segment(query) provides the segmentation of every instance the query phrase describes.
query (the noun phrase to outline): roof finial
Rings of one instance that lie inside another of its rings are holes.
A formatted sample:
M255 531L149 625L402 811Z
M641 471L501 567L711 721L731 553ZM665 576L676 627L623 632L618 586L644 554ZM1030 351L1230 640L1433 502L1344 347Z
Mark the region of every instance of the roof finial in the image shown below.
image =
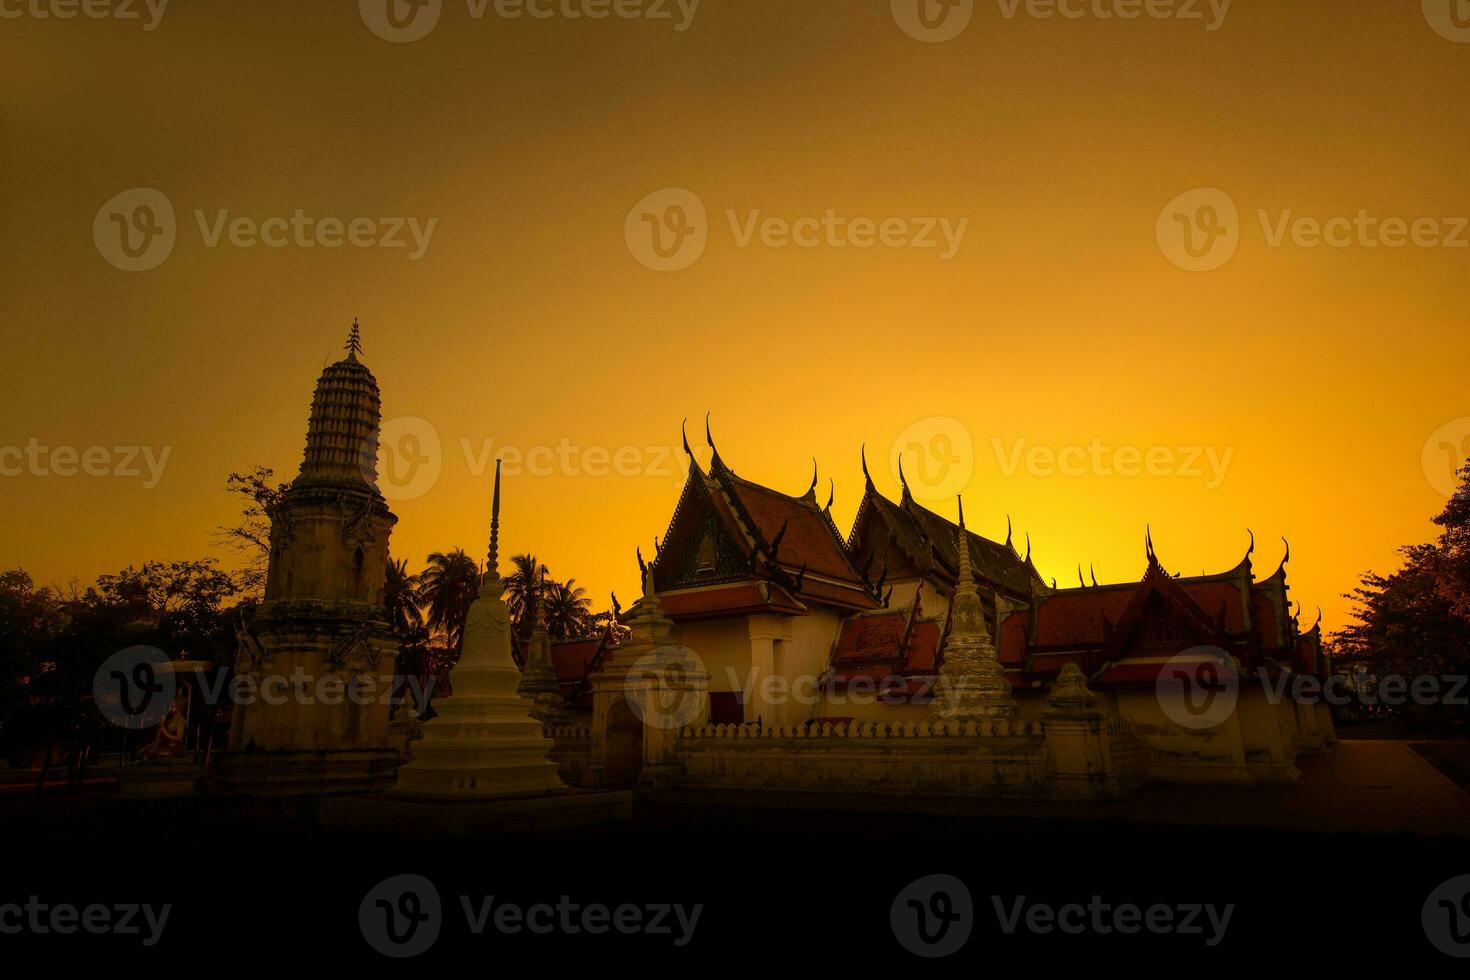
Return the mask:
M973 576L971 558L967 532L965 527L962 496L957 494L957 499L959 503L959 518L957 534L957 545L958 557L956 595L977 593Z
M1092 586L1097 587L1098 585L1093 564L1089 563L1089 573L1091 578Z
M356 355L362 353L362 348L360 338L360 330L357 318L354 317L347 342L344 346L348 353L349 359L356 360Z
M1079 581L1079 587L1086 589L1086 583L1084 579L1080 563L1080 561L1077 566L1077 569Z
M866 489L872 490L874 486L866 460L865 449L865 444L863 444L860 449L861 468L866 482Z
M818 483L818 466L816 458L813 456L813 474L811 484L806 494L814 494Z
M1007 516L1007 537L1005 543L1008 548L1014 553L1014 549L1012 539L1013 533L1012 520L1009 514Z
M830 510L835 500L835 478L829 478L829 498L825 507L824 510Z
M1031 561L1032 547L1029 531L1025 533L1026 545L1025 561L1029 563Z
M492 578L498 580L498 543L499 521L501 494L501 460L497 458L492 500L492 512L490 530L490 537L485 572L482 580L486 583L490 583Z
M905 500L911 499L911 494L906 479L903 467L903 453L900 451L897 462L898 470L898 474L902 490L902 495Z
M693 454L688 441L687 434L687 417L681 421L681 432L683 451L693 460Z

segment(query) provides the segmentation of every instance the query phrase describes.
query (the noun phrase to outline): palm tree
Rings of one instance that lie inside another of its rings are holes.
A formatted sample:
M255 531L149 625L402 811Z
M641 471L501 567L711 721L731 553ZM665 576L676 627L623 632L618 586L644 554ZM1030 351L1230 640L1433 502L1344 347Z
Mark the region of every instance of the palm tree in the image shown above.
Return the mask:
M407 559L394 560L390 557L387 567L383 601L388 622L401 641L409 642L416 631L422 629L424 622L423 612L419 604L417 593L421 577L407 573Z
M575 579L569 579L564 583L547 581L543 598L548 632L555 637L574 638L586 635L591 629L590 599L583 588L575 585Z
M430 629L444 633L446 646L457 651L462 641L463 630L470 605L477 596L481 580L479 564L460 548L447 553L436 552L428 556L428 567L420 574L418 594L420 600L427 608L427 624Z
M504 580L506 591L506 602L517 632L520 636L528 636L532 626L528 613L532 604L531 600L544 586L548 571L545 565L539 563L534 555L528 553L512 556L513 573Z

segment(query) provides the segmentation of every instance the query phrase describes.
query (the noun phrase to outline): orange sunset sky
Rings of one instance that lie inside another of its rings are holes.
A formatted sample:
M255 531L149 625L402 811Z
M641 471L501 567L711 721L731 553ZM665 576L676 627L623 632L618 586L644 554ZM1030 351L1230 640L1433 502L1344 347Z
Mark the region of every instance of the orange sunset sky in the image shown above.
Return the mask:
M385 486L399 520L391 550L417 569L430 550L485 548L491 454L570 446L545 474L507 469L502 554L534 549L558 577L574 576L603 608L611 588L626 605L638 594L634 549L664 532L683 478L679 420L701 450L706 410L723 456L741 475L796 494L807 489L814 455L845 532L861 498L860 444L881 490L896 496L893 447L917 443L929 458L909 457L916 494L949 493L932 454L949 446L973 529L1003 540L1008 513L1046 576L1074 585L1078 561L1108 581L1140 576L1146 523L1168 568L1189 574L1232 567L1255 529L1258 574L1269 574L1290 537L1292 597L1339 629L1358 573L1393 568L1395 546L1431 538L1454 448L1470 436L1467 323L1470 193L1470 44L1429 0L1246 2L1123 19L1128 0L1075 1L1076 17L1041 17L1006 2L975 2L965 29L937 44L905 33L886 0L703 0L690 18L568 17L594 0L559 0L550 18L508 17L449 0L423 38L400 43L373 32L370 2L178 2L140 19L47 16L51 0L0 0L0 327L4 332L0 448L141 446L168 457L160 475L60 475L4 454L1 562L55 585L151 560L227 555L210 538L239 508L222 489L228 472L261 463L289 476L299 463L313 383L358 316L395 452L439 441L428 486ZM302 210L308 219L411 218L434 230L420 256L409 248L209 243L222 213L258 224ZM742 235L751 218L822 218L967 221L958 249L776 245ZM147 272L116 268L93 232L100 208L131 188L156 189L177 213L173 252ZM636 204L666 187L687 189L707 211L705 252L679 271L654 271L638 259ZM1235 207L1235 254L1213 271L1185 271L1161 236L1172 200L1197 188L1218 188ZM1394 248L1356 226L1334 245L1279 230L1282 221L1356 217L1436 228ZM1049 472L1044 455L1097 445L1172 459L1174 471L1126 476L1088 462L1072 473ZM637 472L603 474L595 447Z

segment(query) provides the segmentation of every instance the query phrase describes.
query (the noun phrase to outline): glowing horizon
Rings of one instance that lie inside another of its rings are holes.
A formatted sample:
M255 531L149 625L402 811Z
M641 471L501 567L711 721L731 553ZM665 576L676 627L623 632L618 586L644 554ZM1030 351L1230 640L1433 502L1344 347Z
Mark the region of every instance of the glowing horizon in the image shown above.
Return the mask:
M599 607L639 594L634 549L665 533L684 474L680 419L701 461L706 410L723 458L745 479L800 495L820 461L819 500L836 478L835 522L846 534L862 493L861 444L880 493L897 500L896 446L921 503L950 518L962 490L970 529L1002 542L1010 514L1019 551L1029 531L1038 568L1065 589L1091 562L1101 583L1140 578L1146 525L1168 570L1189 576L1233 568L1255 532L1257 577L1271 573L1291 540L1290 597L1329 631L1343 627L1359 574L1397 568L1396 547L1433 538L1452 458L1470 451L1470 406L1460 368L1470 351L1463 167L1470 145L1453 97L1470 67L1470 47L1411 3L1342 15L1324 0L1274 10L1232 5L1212 30L1207 19L1037 16L1024 4L978 4L955 36L928 44L878 2L844 11L704 0L681 30L679 18L504 18L450 3L424 37L388 40L353 7L168 8L158 23L26 17L7 21L0 72L7 86L8 176L0 219L10 409L0 439L9 509L3 562L50 586L161 558L230 557L210 536L238 513L224 478L258 463L295 476L314 382L357 316L394 453L415 430L439 439L439 475L420 493L395 499L392 552L418 570L429 551L485 548L493 458L502 449L553 454L548 476L506 467L501 556L533 550L558 577L575 577ZM152 269L100 245L139 214L134 189L154 190L173 212L171 252ZM1217 217L1231 254L1169 245L1180 214L1204 235ZM588 448L635 453L634 475L587 475ZM967 479L939 474L958 433L970 442ZM70 68L80 56L114 84L98 88ZM556 454L565 443L579 450L576 474ZM667 256L635 235L667 233ZM139 449L125 476L117 447Z

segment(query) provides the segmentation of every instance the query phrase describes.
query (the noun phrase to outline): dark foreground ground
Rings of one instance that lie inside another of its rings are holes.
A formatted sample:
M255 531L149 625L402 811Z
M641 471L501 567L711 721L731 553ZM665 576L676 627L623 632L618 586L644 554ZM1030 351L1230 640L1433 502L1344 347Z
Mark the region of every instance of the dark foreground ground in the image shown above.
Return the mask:
M962 881L970 903L951 881L904 894L896 928L923 951L957 945L943 968L1026 973L1072 966L1165 967L1175 976L1212 975L1223 963L1282 971L1296 965L1340 971L1372 961L1457 968L1426 936L1422 909L1437 885L1470 871L1470 818L1457 827L1440 816L1410 832L1388 830L1393 812L1414 813L1417 793L1442 810L1463 807L1470 798L1422 762L1396 786L1380 767L1408 747L1399 744L1340 762L1306 766L1300 787L1193 794L1172 787L1116 808L824 798L675 793L638 798L633 821L580 830L422 843L325 831L305 817L256 817L215 799L126 804L97 789L79 796L11 797L0 803L5 854L0 886L0 929L26 911L5 915L5 903L106 907L113 922L133 903L172 907L154 946L141 913L138 934L0 933L2 953L129 970L188 969L226 975L291 972L318 967L497 971L568 970L591 965L642 975L665 966L719 976L909 967L922 963L895 932L894 902L917 878L943 874ZM530 933L510 910L507 929L496 929L494 912L507 904L526 910L542 902L547 933ZM1131 904L1172 926L1121 933L1117 908ZM1363 811L1364 821L1340 820L1317 832L1309 815L1334 796L1338 811ZM417 882L414 898L384 881L404 874L431 881L440 909ZM1071 905L1069 933L1050 927L1044 909ZM397 966L379 949L400 951L428 940L420 956ZM622 907L626 932L597 918L596 906ZM701 908L691 931L661 905ZM1192 906L1232 907L1223 930ZM1041 928L1003 926L1018 904ZM490 924L477 936L471 921L492 895ZM1365 772L1355 789L1342 781L1348 768ZM404 947L384 940L390 915ZM932 946L916 938L921 916ZM1470 932L1470 908L1454 923Z

